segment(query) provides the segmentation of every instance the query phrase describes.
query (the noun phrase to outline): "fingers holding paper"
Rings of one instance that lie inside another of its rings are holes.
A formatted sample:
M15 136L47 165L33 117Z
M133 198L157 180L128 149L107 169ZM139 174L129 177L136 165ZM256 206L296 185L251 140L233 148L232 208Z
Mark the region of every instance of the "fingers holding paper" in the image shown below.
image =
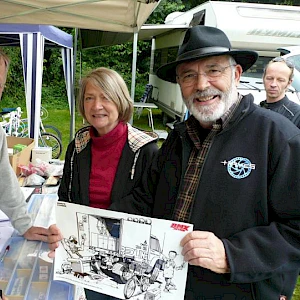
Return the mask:
M23 236L27 239L30 240L39 240L45 242L47 242L47 238L49 234L49 233L48 229L41 227L32 226L25 232Z
M48 243L49 248L52 252L53 251L59 246L59 242L61 241L63 237L61 232L59 228L54 224L47 229L42 227L37 227L33 226L26 231L23 236L27 239L30 240L39 240Z
M63 239L63 236L59 228L54 224L50 226L48 230L49 230L49 233L47 241L48 243L49 249L53 251L59 246L59 242Z
M183 238L181 242L182 250L182 254L185 260L191 265L199 266L210 270L217 273L230 273L229 267L227 262L225 250L223 242L211 232L203 231L194 231L189 233Z

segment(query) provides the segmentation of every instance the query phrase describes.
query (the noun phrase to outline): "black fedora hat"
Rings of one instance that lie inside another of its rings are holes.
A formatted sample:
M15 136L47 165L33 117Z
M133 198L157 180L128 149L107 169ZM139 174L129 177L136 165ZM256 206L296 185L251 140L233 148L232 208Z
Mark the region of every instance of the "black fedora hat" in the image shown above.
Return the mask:
M241 65L244 72L254 64L258 57L258 55L255 51L245 50L231 50L231 44L228 38L224 32L217 28L208 26L198 25L187 30L182 44L179 49L176 61L161 66L157 71L157 76L162 79L171 82L176 83L176 67L181 63L212 56L229 55L235 59L237 63Z

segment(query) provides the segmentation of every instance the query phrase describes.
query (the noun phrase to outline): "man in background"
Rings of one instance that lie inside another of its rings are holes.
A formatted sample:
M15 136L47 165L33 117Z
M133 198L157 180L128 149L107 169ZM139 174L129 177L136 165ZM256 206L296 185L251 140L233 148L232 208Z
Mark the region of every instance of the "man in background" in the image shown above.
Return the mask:
M15 174L9 162L9 158L7 148L6 136L1 126L0 129L0 208L9 218L14 228L27 239L32 240L39 240L46 242L50 231L44 228L32 226L32 222L31 218L27 212L27 205L23 194L20 188ZM9 64L9 59L7 55L0 50L0 101L5 87Z
M266 99L260 103L260 106L266 108L283 115L293 122L300 129L300 105L288 99L286 92L292 83L294 74L294 65L289 61L281 57L276 57L269 62L266 67L264 71L263 77L263 81L266 92Z

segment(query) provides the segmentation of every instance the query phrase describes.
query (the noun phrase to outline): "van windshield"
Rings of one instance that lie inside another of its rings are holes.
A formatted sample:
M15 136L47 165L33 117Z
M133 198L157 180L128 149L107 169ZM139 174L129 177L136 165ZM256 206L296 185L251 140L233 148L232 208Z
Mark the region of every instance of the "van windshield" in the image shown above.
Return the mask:
M243 73L243 77L257 78L262 79L265 66L266 66L271 59L270 57L260 56L259 56L257 60L253 66Z

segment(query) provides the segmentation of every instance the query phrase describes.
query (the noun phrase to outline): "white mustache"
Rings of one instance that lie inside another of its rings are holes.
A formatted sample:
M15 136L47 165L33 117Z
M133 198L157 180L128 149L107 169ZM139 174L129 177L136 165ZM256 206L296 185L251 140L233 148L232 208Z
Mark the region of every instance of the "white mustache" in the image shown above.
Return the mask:
M223 92L220 91L216 89L208 89L210 90L199 91L195 93L194 92L193 98L198 98L214 96L221 96L221 97L223 96Z

